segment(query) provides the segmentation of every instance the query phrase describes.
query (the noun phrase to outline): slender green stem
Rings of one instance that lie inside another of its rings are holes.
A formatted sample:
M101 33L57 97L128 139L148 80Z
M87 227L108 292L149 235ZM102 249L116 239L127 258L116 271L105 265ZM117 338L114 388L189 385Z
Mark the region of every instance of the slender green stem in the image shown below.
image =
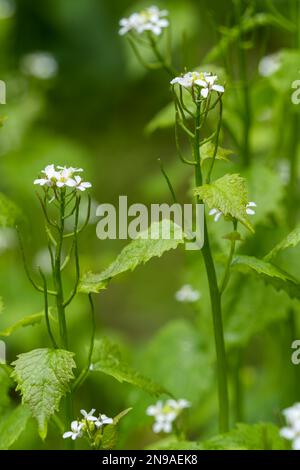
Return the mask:
M229 428L229 404L228 397L227 374L226 354L223 327L221 304L221 298L219 290L215 267L211 251L206 219L204 217L204 245L202 249L202 254L206 270L208 280L210 295L212 311L216 351L217 363L218 389L219 407L219 426L220 432L227 432ZM195 170L195 176L196 186L202 186L202 180L200 146L200 130L201 108L201 102L198 100L195 123L194 157L197 163ZM197 203L202 203L201 199L197 198Z
M69 297L63 304L64 308L68 306L71 302L77 293L78 286L80 278L80 266L79 262L78 243L78 239L77 232L79 213L80 197L78 197L76 203L75 219L74 228L74 241L73 239L74 245L75 266L76 272L76 277L73 290L72 291Z
M154 54L160 63L163 69L168 73L171 78L176 76L178 72L177 71L176 69L172 67L172 65L168 63L161 53L158 47L156 39L155 39L151 33L150 31L148 35L148 36L150 44L154 53Z
M221 297L224 292L228 284L230 277L231 269L231 265L235 251L236 245L236 240L232 238L231 242L231 246L230 251L227 262L224 274L223 279L220 286L220 291ZM237 223L236 219L233 223L234 232L237 228Z
M207 175L206 179L206 183L209 184L210 182L211 176L214 166L217 155L219 145L219 141L222 124L223 108L222 98L221 100L220 98L219 105L220 109L219 110L219 119L216 134L216 139L214 151L210 166Z
M242 27L243 16L242 15L242 4L241 0L236 0L236 11L237 19L239 26L240 30L238 47L239 61L239 69L241 86L243 98L243 111L242 115L243 123L243 141L242 150L244 166L249 166L251 158L250 139L250 133L252 122L251 97L250 99L250 87L248 77L246 56L245 49L243 42L244 38Z
M160 167L162 174L164 177L171 194L173 199L174 203L177 203L177 199L176 196L175 191L169 177L168 176L165 170L162 162L160 158L159 157L158 161L160 165Z
M54 349L57 349L58 347L52 332L51 327L49 316L48 300L47 285L47 281L45 276L41 269L39 267L39 271L43 281L44 289L44 303L45 317L47 329L50 338Z
M91 323L92 327L90 345L86 367L85 367L75 381L73 385L73 391L77 390L82 384L86 378L90 370L90 369L92 362L92 357L94 349L95 336L96 330L96 326L95 311L92 297L92 293L88 295L89 300L91 315Z
M55 287L57 293L56 300L56 304L58 316L61 341L64 348L68 350L68 338L66 321L64 304L64 300L63 287L61 275L62 253L62 249L64 229L65 202L65 192L63 189L60 194L60 223L59 227L60 229L57 243L56 248L54 266L54 270L53 274Z

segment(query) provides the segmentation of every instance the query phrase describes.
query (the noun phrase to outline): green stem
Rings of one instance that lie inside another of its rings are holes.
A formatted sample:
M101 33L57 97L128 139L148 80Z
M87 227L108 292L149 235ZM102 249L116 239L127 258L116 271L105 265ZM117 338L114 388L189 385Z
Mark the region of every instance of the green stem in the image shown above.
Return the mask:
M155 39L151 33L152 32L149 32L148 37L154 54L160 63L162 67L169 75L172 78L176 76L178 72L167 62L161 53L157 45L156 39Z
M86 367L85 367L75 381L73 385L73 392L79 388L82 384L86 378L90 370L90 367L92 363L92 357L94 349L95 336L96 330L96 326L95 311L92 297L92 293L88 295L90 305L91 317L92 330L91 335L90 345L87 363Z
M45 316L46 324L49 336L53 345L54 349L57 349L58 347L52 332L50 322L49 315L48 302L47 283L46 278L41 269L40 267L39 270L39 271L43 281L44 289L44 304Z
M218 150L219 145L219 141L222 124L223 110L223 106L222 99L220 99L219 106L220 106L219 111L219 118L218 125L216 133L216 139L213 157L209 168L206 180L206 183L209 184L210 182L211 176L214 166Z
M53 273L55 288L57 293L56 298L56 304L59 323L59 328L62 346L67 350L68 348L68 338L66 321L64 303L63 285L62 283L61 270L62 246L63 242L64 226L65 204L65 192L66 191L62 190L60 196L60 219L59 234L57 243L56 247L54 267L54 273Z
M234 239L232 240L231 241L231 246L230 251L227 262L226 267L224 274L223 279L220 286L220 291L221 297L224 292L228 284L230 277L231 269L231 265L235 251L236 244L236 240ZM236 219L233 223L234 231L236 231L237 227L237 221Z
M228 397L227 374L226 354L223 327L221 304L221 298L219 290L215 267L211 251L209 237L205 217L204 220L204 238L205 242L203 247L202 252L208 280L212 311L217 362L218 389L219 407L219 428L220 432L227 432L229 428L229 402ZM200 150L200 127L201 103L198 101L195 122L194 158L197 163L195 170L195 178L197 187L202 185L201 159ZM197 203L203 203L198 197Z
M236 8L237 20L239 23L240 30L238 47L239 51L239 69L241 86L242 90L243 100L243 111L242 115L243 123L243 137L242 152L243 156L244 166L249 166L251 158L250 139L250 133L252 122L251 108L250 87L248 78L247 67L247 63L244 45L243 44L242 17L242 4L241 0L236 0Z

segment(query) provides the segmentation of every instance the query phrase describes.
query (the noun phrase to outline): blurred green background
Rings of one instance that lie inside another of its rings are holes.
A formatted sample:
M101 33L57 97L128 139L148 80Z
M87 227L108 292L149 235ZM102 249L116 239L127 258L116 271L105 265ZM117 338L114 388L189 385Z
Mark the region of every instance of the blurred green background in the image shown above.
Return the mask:
M121 0L42 0L17 0L11 2L0 0L0 78L7 83L7 105L0 107L5 120L0 135L0 189L21 208L25 218L22 229L28 259L35 273L37 264L47 267L43 220L32 182L44 166L51 163L84 167L87 180L92 182L93 212L92 223L80 239L82 270L100 271L109 264L124 245L121 241L100 241L96 238L95 209L98 203L117 203L119 195L128 195L129 203L138 202L147 204L172 200L160 172L157 157L162 158L178 192L186 199L189 194L191 173L177 161L172 127L151 133L146 131L148 123L171 99L167 78L163 72L147 74L134 58L124 39L118 35L118 20L139 8L136 2ZM178 251L120 278L96 299L98 335L106 334L117 340L132 363L143 372L170 387L175 395L192 401L194 409L189 418L190 437L210 436L217 427L216 380L213 373L214 353L207 288L201 261L182 251ZM242 380L245 390L245 417L246 421L279 420L279 410L293 399L294 371L288 372L286 390L280 388L282 364L288 364L290 335L288 310L293 306L286 296L254 280L236 277L226 300L228 339L234 352L230 358L233 372L237 360L243 357ZM286 91L298 76L298 55L288 70L288 84L281 94L276 88L277 84L258 76L258 63L263 55L292 47L292 37L275 26L259 28L247 39L248 69L253 88L253 128L252 141L255 160L250 186L258 206L257 233L241 250L263 256L286 231L286 214L281 202L286 199L281 167L288 166L288 131L279 117L290 109ZM171 0L157 3L171 12L175 49L174 58L179 69L196 67L219 40L224 26L230 27L235 21L231 3L218 0ZM154 399L110 378L91 374L75 402L75 412L94 407L111 416L132 403L135 408L124 421L120 446L139 448L152 442L151 420L145 416L144 409ZM3 228L0 233L0 292L4 307L0 319L1 330L26 315L39 312L43 309L42 297L32 289L25 276L17 240L13 231ZM68 313L72 351L76 352L79 364L84 364L89 337L88 301L80 294ZM20 330L7 339L7 361L12 362L18 353L49 344L43 324ZM227 103L230 122L235 123L234 79L238 80L238 67L235 53L234 49L219 56L216 65L223 67L229 59L231 71L227 70L229 94ZM17 443L16 448L61 447L62 443L51 427L48 443L43 444L38 437L33 423ZM175 301L175 292L188 281L203 294L198 305L184 305ZM296 276L299 271L295 254L281 260ZM235 153L230 171L241 170L239 155ZM264 1L251 2L258 13L265 8ZM234 148L233 139L225 135L226 144ZM278 8L284 11L285 1L277 1ZM215 228L215 238L226 229ZM67 282L71 283L73 272L69 269ZM279 131L282 148L277 146ZM15 394L11 397L17 402L20 398ZM255 332L257 318L262 316L260 321ZM257 171L262 175L257 183ZM234 392L234 377L230 385Z

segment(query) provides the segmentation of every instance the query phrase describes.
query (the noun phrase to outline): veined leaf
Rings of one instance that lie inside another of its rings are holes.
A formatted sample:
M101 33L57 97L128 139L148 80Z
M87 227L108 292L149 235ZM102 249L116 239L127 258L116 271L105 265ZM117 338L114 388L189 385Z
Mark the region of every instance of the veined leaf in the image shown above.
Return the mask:
M28 407L23 405L20 405L12 411L10 411L5 415L1 417L0 426L0 450L8 450L17 440L24 431L26 427L28 420L30 417L30 411Z
M17 360L13 363L14 369L12 377L17 383L17 390L21 391L23 403L29 406L32 415L37 419L39 432L42 439L45 439L47 432L47 424L49 419L58 409L61 398L69 391L69 383L73 378L73 374L72 370L76 365L73 358L74 354L68 351L62 350L40 349L36 349L27 353L19 355Z
M264 259L267 261L269 261L275 257L278 253L284 250L289 248L296 247L300 242L300 226L297 226L294 230L285 237L282 241L278 243Z
M300 285L299 281L289 274L272 264L263 260L250 256L240 255L235 257L232 263L232 266L243 271L244 269L252 271L256 274L266 282L273 285L276 290L284 290L291 298L295 298L300 299Z
M139 265L144 264L152 258L161 256L165 252L177 248L178 245L184 243L183 233L181 227L171 222L170 220L165 219L161 222L154 222L147 231L141 233L139 237L134 240L123 249L117 258L106 270L99 274L86 273L81 280L79 287L79 291L85 293L97 293L101 290L106 288L108 282L114 277L127 271L133 271Z
M194 193L200 197L210 208L216 208L222 212L226 216L230 216L238 220L248 229L253 232L252 226L246 213L246 206L249 201L246 183L246 180L238 174L226 174L226 175L216 180L210 184L206 184L200 187L194 189Z
M28 326L32 326L36 324L41 322L44 316L44 312L34 314L27 316L20 320L15 323L9 327L8 327L0 332L0 337L7 337L14 333L14 332L20 328Z
M215 149L215 144L212 142L208 142L201 146L201 159L202 163L204 160L209 159L213 158L214 153ZM229 161L229 156L233 154L234 153L230 150L226 149L219 146L217 151L216 158L218 160Z
M12 227L15 225L16 221L20 215L20 212L16 205L2 193L0 193L0 227Z
M269 423L261 423L252 425L244 424L238 424L236 428L229 432L215 437L203 443L203 449L208 450L287 450L286 442L279 434L279 428L273 424Z
M120 382L125 382L133 385L153 395L158 396L164 393L168 393L164 388L154 382L133 369L127 363L122 357L119 349L117 345L106 338L103 338L95 343L93 358L92 360L93 364L93 371L98 371L113 377Z

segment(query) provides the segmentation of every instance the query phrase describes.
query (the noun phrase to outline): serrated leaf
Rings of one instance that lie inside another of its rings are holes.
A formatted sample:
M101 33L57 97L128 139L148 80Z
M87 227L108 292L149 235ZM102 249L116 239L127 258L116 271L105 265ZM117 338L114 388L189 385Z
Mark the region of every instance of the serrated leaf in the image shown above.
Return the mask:
M300 299L300 285L299 281L289 274L282 270L276 266L270 263L252 256L239 255L235 257L232 263L232 267L235 267L242 270L246 269L251 271L256 274L266 282L274 286L275 290L284 290L291 298L295 298Z
M206 450L288 450L285 441L279 436L279 428L273 424L269 423L260 423L252 425L244 424L238 424L236 428L229 432L215 437L203 443L203 448Z
M15 226L17 220L20 216L20 212L16 205L2 193L0 193L0 227L11 227Z
M208 142L201 146L201 161L206 161L204 160L209 159L213 158L213 157L215 150L215 144L212 142ZM218 160L229 161L229 156L233 154L234 153L230 150L226 149L219 146L217 152L216 157L214 157Z
M7 337L13 334L18 329L23 327L36 325L36 324L41 322L44 317L44 312L40 312L42 313L33 314L25 317L15 323L9 327L8 327L0 332L0 337Z
M300 226L297 226L294 230L285 237L282 241L278 243L264 259L267 261L269 261L275 257L278 253L284 250L289 248L296 247L300 242Z
M66 350L39 349L35 350L19 355L17 360L13 363L14 369L12 377L17 383L17 389L22 393L22 402L28 405L32 414L38 422L39 433L42 439L45 439L47 432L47 424L49 419L58 409L61 398L69 391L69 383L74 377L72 371L76 366L73 358L74 354Z
M248 229L253 232L253 228L246 213L246 207L249 201L246 180L238 174L226 174L226 175L216 180L210 184L205 184L201 187L195 188L194 193L210 207L208 208L216 208L222 212L226 216L230 216L238 220Z
M121 419L127 415L132 409L133 408L128 408L117 415L113 420L113 424L108 425L104 427L104 429L101 442L101 448L105 450L107 450L114 449L116 446L118 438L118 426L117 426Z
M163 253L177 248L179 244L185 243L184 241L181 227L173 223L166 219L161 222L154 222L147 231L141 233L139 237L134 240L122 250L117 258L106 270L99 274L87 273L82 277L79 287L79 291L85 293L97 293L101 290L106 288L108 282L114 277L127 271L133 271L139 265L144 264L154 257L161 257ZM170 233L170 239L167 238Z
M128 364L122 357L121 353L117 345L106 338L103 338L95 343L93 358L92 360L93 364L93 371L97 371L113 377L120 382L126 382L135 386L155 396L158 396L164 393L168 393L164 388L154 382L133 369Z
M10 411L5 415L1 417L0 426L0 450L8 450L17 440L24 431L25 431L27 423L30 417L30 411L28 407L23 405L20 405L14 409L15 410Z

